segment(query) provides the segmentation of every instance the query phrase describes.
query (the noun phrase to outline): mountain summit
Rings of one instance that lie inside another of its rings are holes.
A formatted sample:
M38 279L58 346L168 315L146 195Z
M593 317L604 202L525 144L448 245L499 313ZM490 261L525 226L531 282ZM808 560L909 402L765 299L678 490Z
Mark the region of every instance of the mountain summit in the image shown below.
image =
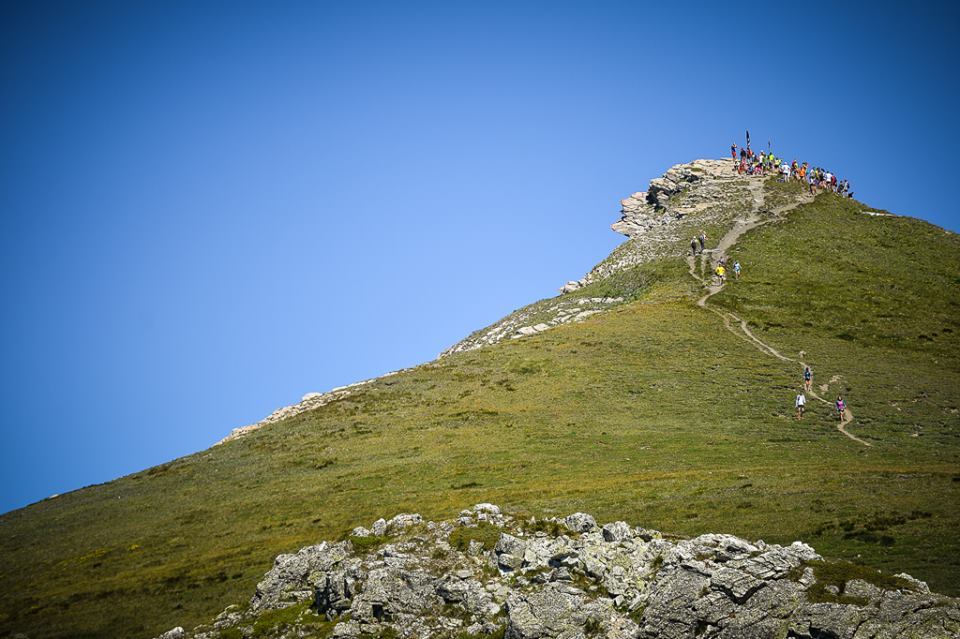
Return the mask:
M332 539L326 547L370 544L361 561L388 561L376 533L360 536L355 529L390 512L418 512L434 522L448 521L469 504L495 503L529 541L523 522L556 522L569 512L588 512L631 530L660 530L673 547L693 548L709 535L736 535L761 553L799 541L816 548L824 565L792 576L790 589L821 588L829 601L803 603L834 607L840 626L790 626L794 637L884 636L865 621L890 602L924 599L891 575L907 573L948 595L960 595L960 279L960 243L954 234L916 219L888 213L791 178L740 175L730 160L699 160L673 167L624 201L614 229L628 238L581 279L566 283L560 295L531 304L454 345L435 361L358 384L312 395L229 437L217 446L102 485L86 487L0 516L0 637L153 637L176 625L194 629L235 603L237 615L247 614L251 594L276 557ZM691 589L691 607L741 605L755 583L734 573L757 558L747 555L678 558L676 568L705 587ZM524 576L545 599L602 605L597 575L566 567L571 578ZM217 629L220 637L280 636L280 607ZM497 618L444 629L446 633L500 631L524 604L507 596ZM719 620L705 617L677 637L720 632ZM849 575L877 575L877 592L835 572L842 564ZM506 574L492 564L473 576L486 587ZM587 543L545 523L550 543ZM614 605L638 629L654 622L638 609L622 609ZM610 631L583 617L582 635ZM794 398L803 391L809 402L801 420ZM504 552L511 562L527 562L526 553ZM308 603L321 583L308 577ZM564 636L558 627L536 636Z

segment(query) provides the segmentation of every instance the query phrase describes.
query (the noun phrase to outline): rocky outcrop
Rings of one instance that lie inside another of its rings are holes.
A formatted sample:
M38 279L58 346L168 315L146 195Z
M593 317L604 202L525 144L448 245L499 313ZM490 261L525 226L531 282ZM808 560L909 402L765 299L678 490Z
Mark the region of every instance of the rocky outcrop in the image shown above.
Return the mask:
M857 566L826 562L809 546L798 541L786 546L747 541L730 535L706 534L693 539L669 540L657 532L615 522L599 526L589 514L577 513L558 520L515 519L491 504L479 504L451 522L424 522L419 515L401 515L355 529L346 540L306 547L294 554L279 555L246 607L229 607L212 623L187 632L178 627L163 637L214 639L222 637L505 637L509 639L580 639L588 637L685 639L694 637L831 639L938 638L960 636L960 600L930 593L925 584L907 575L889 577Z
M530 306L511 314L489 327L470 336L441 353L440 357L467 351L497 343L506 339L516 339L540 333L563 324L579 322L606 309L624 302L624 297L569 297L553 298Z
M685 255L689 250L689 241L705 226L730 225L751 207L749 184L765 178L740 175L734 172L731 161L700 159L689 163L674 165L660 177L651 181L647 191L635 193L621 201L621 219L610 226L613 230L630 238L578 282L582 286L604 279L620 271L664 257Z
M753 178L739 175L732 170L732 163L728 160L696 160L690 163L674 165L662 176L651 181L647 191L635 193L621 201L621 219L612 225L612 229L629 237L640 235L660 226L706 209L711 202L711 197L701 197L697 187L710 183L716 184L742 182ZM689 195L693 197L677 198L681 195Z
M242 437L260 428L295 416L303 413L349 397L359 388L380 379L386 378L411 369L402 369L402 370L390 372L378 377L335 388L325 393L311 392L304 395L300 402L279 408L263 419L253 424L232 429L228 435L214 444L216 446Z

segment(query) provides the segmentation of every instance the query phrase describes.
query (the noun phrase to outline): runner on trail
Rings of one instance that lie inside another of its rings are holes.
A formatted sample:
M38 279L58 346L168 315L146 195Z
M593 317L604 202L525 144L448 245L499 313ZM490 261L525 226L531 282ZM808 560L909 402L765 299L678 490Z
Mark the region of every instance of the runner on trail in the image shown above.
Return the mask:
M804 413L806 400L803 390L801 390L795 398L796 416L798 420L802 419Z
M741 266L738 260L737 259L734 263L733 267L736 279L739 279L740 277L741 270Z
M844 401L839 394L836 401L836 408L838 415L839 420L842 421L844 417L844 415L846 408Z
M724 283L725 275L725 268L722 263L718 263L717 268L716 266L715 272L718 278L720 286Z
M694 256L698 255L697 254L697 238L695 237L691 239L691 244L690 242L692 254Z
M805 366L803 373L804 386L807 391L810 391L812 386L812 372L809 366Z
M699 235L697 238L699 242L700 248L700 252L702 253L705 247L706 236L703 230L701 230Z

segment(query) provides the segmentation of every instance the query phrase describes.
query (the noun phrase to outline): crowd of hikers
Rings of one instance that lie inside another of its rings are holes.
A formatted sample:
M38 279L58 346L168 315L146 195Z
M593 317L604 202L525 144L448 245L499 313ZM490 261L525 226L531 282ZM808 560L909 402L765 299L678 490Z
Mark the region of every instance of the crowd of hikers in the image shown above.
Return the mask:
M755 176L780 175L779 182L794 180L807 184L811 195L823 191L829 191L845 197L853 197L848 180L839 178L833 173L820 167L812 167L806 162L799 163L795 158L789 165L784 159L778 157L770 151L755 153L750 146L749 132L747 132L747 145L741 149L735 142L730 149L735 171L739 174ZM809 366L805 365L802 375L802 386L795 398L796 419L802 420L806 405L806 393L812 393L812 372ZM690 242L692 257L704 253L707 236L702 229ZM725 256L721 255L716 262L714 273L717 285L723 285L727 277L727 265ZM847 409L842 396L838 395L834 406L838 420L843 421ZM735 277L739 280L741 273L741 266L739 261L735 260L732 266Z
M778 181L783 182L793 180L806 184L812 195L822 191L830 191L845 197L854 197L848 179L840 179L832 172L820 167L811 167L807 161L800 163L795 159L788 164L785 159L778 157L771 151L755 153L748 144L741 148L735 143L730 146L731 157L734 163L734 171L742 175L760 176L779 175Z
M731 144L730 151L734 171L741 175L758 176L779 175L779 182L784 183L793 180L807 185L810 193L814 195L823 191L829 191L844 197L853 198L853 192L847 179L840 179L832 172L820 167L813 167L806 161L800 163L795 159L790 163L774 154L772 150L756 152L751 149L749 131L746 132L746 146L740 147L735 143ZM795 398L796 419L802 419L806 404L806 392L812 392L812 373L809 366L805 366L803 373L803 386ZM726 277L726 261L721 255L714 270L718 284L723 285ZM842 422L845 414L846 406L842 396L838 395L835 405L837 418ZM699 241L701 254L703 252L705 237L702 230L700 235L690 243L694 256L697 254L696 245ZM735 276L740 279L740 265L738 260L734 265Z

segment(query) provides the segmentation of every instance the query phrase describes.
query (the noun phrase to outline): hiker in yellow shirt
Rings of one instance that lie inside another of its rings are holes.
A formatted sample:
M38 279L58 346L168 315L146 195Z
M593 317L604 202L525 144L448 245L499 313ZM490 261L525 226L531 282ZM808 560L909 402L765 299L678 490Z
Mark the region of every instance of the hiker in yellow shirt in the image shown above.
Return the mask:
M721 286L725 280L725 268L723 264L718 264L715 270L718 279Z

